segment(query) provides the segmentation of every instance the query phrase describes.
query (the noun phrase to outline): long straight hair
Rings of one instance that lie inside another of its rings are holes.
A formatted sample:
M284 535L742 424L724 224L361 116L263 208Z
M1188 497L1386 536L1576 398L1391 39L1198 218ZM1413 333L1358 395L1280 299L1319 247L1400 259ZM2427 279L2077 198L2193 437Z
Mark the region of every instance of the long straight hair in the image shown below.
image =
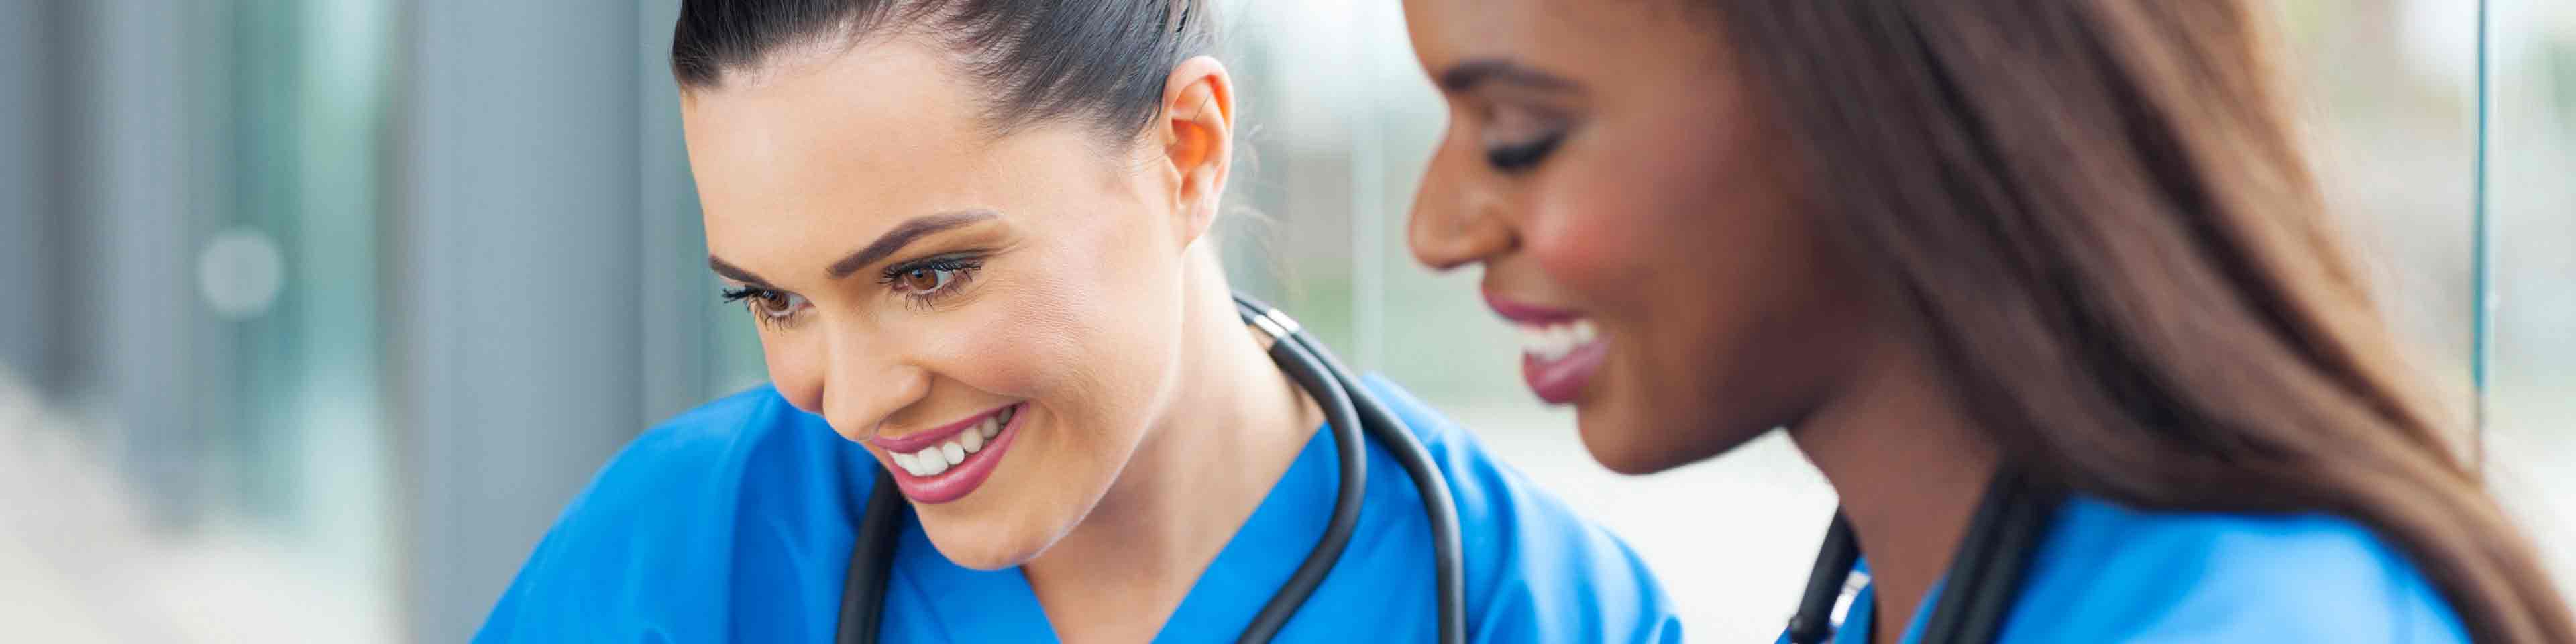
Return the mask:
M1793 131L1808 200L1901 295L1973 419L2017 467L2065 488L2148 509L2269 513L2328 512L2367 524L2424 570L2479 642L2576 642L2576 626L2531 547L2444 436L2457 428L2423 395L2334 235L2275 81L2265 15L2240 0L1688 0L1716 18L1767 117Z

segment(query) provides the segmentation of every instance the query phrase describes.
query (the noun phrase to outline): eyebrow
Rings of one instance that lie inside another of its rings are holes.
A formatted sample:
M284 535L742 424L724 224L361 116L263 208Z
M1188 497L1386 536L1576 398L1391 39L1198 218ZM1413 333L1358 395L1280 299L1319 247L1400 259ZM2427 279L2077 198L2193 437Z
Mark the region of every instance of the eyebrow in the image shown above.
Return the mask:
M1438 75L1438 83L1443 89L1452 93L1464 93L1486 84L1504 84L1551 90L1568 90L1577 87L1575 82L1506 59L1486 58L1471 60L1449 67Z
M831 264L827 271L832 280L844 278L899 251L905 246L922 237L999 217L1000 213L989 209L969 209L927 215L907 220L880 236L877 240Z
M737 267L711 254L707 257L710 269L720 276L757 288L771 290L778 290L766 280L749 271Z

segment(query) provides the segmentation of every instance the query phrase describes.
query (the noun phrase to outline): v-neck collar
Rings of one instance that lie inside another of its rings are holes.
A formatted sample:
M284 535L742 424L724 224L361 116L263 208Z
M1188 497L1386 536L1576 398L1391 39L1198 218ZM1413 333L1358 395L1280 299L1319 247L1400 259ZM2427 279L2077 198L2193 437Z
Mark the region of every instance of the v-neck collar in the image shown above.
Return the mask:
M1874 633L1874 615L1877 609L1875 598L1875 582L1860 589L1833 640L1837 644L1869 644ZM1906 625L1897 641L1898 644L1914 644L1919 642L1932 606L1936 606L1946 583L1946 576L1930 587L1915 613L1906 620Z
M1835 644L1869 644L1875 629L1874 616L1878 609L1875 597L1875 581L1871 580L1864 584L1852 600L1851 605L1830 640ZM1937 605L1946 585L1946 574L1934 582L1913 614L1906 621L1897 644L1914 644L1919 642L1932 607ZM1864 572L1869 569L1865 558L1855 562L1854 570Z

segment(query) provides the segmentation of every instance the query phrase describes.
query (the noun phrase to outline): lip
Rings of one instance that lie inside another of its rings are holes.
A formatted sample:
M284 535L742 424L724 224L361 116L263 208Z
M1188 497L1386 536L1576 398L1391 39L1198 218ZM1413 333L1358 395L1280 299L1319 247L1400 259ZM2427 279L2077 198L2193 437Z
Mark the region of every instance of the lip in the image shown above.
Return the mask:
M1523 357L1523 374L1527 385L1543 401L1549 404L1566 404L1575 402L1597 373L1607 353L1606 343L1596 341L1573 349L1566 354L1553 360L1544 360L1525 353Z
M895 437L878 436L867 439L868 443L890 452L912 453L938 445L981 423L985 419L1013 406L1003 405L933 429Z
M932 505L948 503L965 497L980 487L998 466L1003 454L1014 442L1020 428L1030 416L1024 402L993 409L961 422L930 431L892 439L870 439L871 443L883 447L890 443L898 446L881 457L890 460L893 452L903 451L914 452L934 446L1003 410L1018 407L1011 420L981 449L941 473L925 477L915 475L890 463L881 463L903 494L917 504Z
M1576 401L1598 372L1607 354L1606 338L1585 343L1551 359L1544 359L1525 350L1522 356L1522 370L1526 384L1542 401L1551 404L1568 404ZM1586 318L1579 312L1514 301L1488 290L1482 293L1489 306L1507 321L1519 326L1548 326L1572 323Z
M1483 295L1490 308L1507 320L1522 324L1548 324L1566 322L1581 318L1581 314L1575 311L1551 308L1509 300L1490 291L1485 291Z

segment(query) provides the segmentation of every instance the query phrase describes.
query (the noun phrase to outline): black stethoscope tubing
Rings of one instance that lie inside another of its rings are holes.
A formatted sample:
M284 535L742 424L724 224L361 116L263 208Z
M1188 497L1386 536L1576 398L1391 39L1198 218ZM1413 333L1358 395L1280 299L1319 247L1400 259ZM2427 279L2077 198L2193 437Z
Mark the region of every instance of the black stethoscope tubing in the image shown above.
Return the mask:
M1367 478L1363 433L1378 440L1415 481L1431 525L1439 643L1465 643L1464 570L1459 521L1446 481L1426 450L1404 424L1293 320L1276 309L1239 294L1233 298L1244 321L1273 337L1269 356L1321 406L1335 435L1340 482L1331 518L1315 548L1254 618L1237 640L1245 643L1266 642L1273 638L1323 581L1348 545L1357 524ZM847 644L876 642L880 633L885 585L890 575L893 546L898 537L903 501L887 473L881 471L860 520L840 608L835 641Z
M1985 490L1947 572L1941 594L1924 626L1922 644L1961 644L1994 642L2025 579L2030 558L2052 524L2062 496L2026 482L2016 471L1999 471ZM1788 627L1788 640L1794 644L1818 644L1834 634L1830 615L1860 554L1857 541L1846 517L1838 510L1831 522L1797 610Z

